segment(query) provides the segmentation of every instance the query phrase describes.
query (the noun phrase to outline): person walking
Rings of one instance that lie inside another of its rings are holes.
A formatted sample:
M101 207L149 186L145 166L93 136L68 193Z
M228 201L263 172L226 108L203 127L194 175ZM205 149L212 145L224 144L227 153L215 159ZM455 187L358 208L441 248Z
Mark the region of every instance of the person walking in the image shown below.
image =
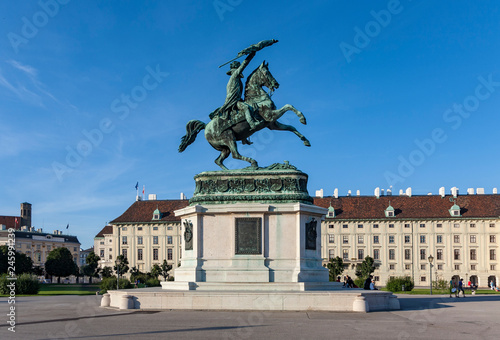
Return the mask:
M455 293L455 297L459 297L457 295L457 290L454 283L453 278L452 278L449 283L449 290L450 298L452 297L452 293Z
M463 278L460 278L458 285L457 296L458 298L461 290L462 294L463 292L463 296L465 299L465 292L463 286Z

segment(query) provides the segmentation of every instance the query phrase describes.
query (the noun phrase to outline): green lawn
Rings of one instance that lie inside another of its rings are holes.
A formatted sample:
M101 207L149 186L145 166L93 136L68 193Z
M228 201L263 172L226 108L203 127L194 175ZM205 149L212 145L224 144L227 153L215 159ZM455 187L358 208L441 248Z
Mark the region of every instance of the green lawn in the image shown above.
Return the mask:
M38 295L95 295L98 290L99 292L99 286L94 284L91 285L87 284L40 284L40 290Z
M429 295L430 293L430 289L428 289L416 288L409 292L396 292L396 294L420 295ZM493 294L497 294L500 295L500 292L497 292L493 290L487 289L478 289L476 292L477 295ZM449 291L448 289L444 290L439 290L433 289L433 295L444 295L448 294L449 296ZM469 290L465 290L466 295L471 295L471 291ZM382 287L381 291L382 290L386 291L386 289ZM454 295L454 293L451 294Z

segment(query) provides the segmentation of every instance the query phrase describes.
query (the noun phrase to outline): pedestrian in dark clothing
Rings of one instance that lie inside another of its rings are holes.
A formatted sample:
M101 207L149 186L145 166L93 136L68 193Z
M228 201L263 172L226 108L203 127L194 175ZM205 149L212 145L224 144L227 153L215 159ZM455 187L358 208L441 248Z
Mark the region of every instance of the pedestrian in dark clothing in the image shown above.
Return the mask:
M457 298L458 296L459 298L460 290L463 294L464 299L465 297L465 292L463 286L463 278L461 278L458 284Z

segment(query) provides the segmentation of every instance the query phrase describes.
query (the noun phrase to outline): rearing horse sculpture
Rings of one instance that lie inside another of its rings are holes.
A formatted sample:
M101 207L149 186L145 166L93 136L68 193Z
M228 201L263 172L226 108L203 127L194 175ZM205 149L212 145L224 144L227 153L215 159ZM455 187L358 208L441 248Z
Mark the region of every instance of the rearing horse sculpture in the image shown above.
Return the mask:
M257 131L266 128L273 130L280 130L293 132L303 141L305 146L310 146L308 139L304 136L294 127L290 125L283 124L277 121L285 112L292 111L298 116L301 123L306 125L306 119L302 113L293 106L289 104L284 105L281 109L277 109L270 96L262 87L265 86L272 92L280 86L268 69L268 65L265 61L249 75L245 84L245 93L244 91L245 102L253 107L256 115L259 115L264 120L256 126L255 129L251 129L243 114L232 112L232 120L226 120L219 117L215 117L207 124L197 120L192 120L187 123L186 130L186 135L182 137L178 152L183 152L189 145L195 141L197 135L201 130L205 129L205 137L211 146L221 152L215 163L225 170L229 170L224 166L223 162L231 154L233 158L246 161L250 163L252 168L258 168L257 161L249 157L243 156L238 152L236 141L242 141L246 142L248 137Z

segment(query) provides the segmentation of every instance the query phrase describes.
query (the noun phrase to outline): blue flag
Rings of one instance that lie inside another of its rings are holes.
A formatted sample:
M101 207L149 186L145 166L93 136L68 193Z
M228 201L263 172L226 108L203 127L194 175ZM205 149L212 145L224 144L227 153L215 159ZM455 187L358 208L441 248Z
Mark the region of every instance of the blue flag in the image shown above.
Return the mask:
M69 224L68 223L66 229L70 228L69 227Z
M138 183L137 181L135 188L137 191L138 189Z

